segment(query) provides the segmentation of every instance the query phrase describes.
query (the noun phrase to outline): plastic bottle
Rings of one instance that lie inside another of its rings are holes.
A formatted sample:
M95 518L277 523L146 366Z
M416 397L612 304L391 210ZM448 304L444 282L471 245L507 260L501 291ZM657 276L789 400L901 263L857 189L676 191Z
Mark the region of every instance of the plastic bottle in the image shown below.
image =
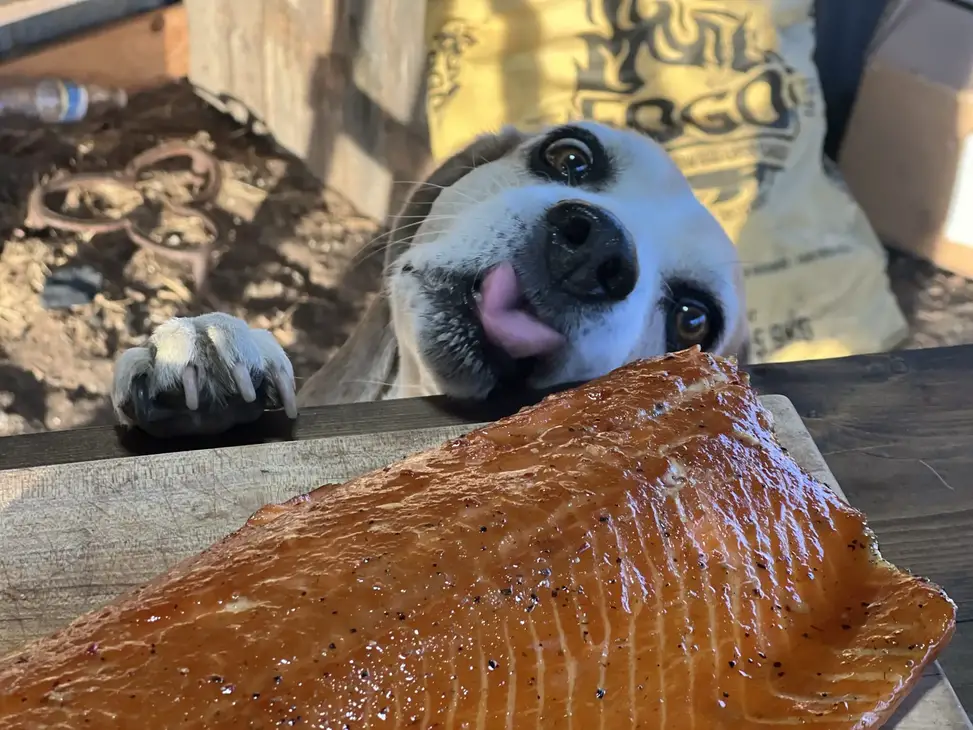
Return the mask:
M23 81L0 81L0 117L25 117L49 123L68 123L80 121L93 112L110 108L123 108L127 103L127 96L124 90L108 88L92 84L79 84L68 80L53 78L46 78Z

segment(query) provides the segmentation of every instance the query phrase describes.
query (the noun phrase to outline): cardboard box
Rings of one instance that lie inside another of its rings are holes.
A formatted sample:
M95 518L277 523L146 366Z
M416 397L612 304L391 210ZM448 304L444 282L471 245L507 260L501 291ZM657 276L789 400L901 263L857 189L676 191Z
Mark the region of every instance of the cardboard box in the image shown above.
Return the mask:
M917 255L949 271L973 278L973 7L948 0L900 0L892 6L877 31L838 161L848 186L885 244Z

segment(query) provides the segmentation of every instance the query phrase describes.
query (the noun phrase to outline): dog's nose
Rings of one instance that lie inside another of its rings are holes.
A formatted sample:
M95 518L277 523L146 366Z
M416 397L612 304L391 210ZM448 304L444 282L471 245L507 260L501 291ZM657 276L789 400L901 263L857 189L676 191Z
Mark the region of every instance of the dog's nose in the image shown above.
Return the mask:
M637 259L633 243L620 222L607 210L581 200L566 200L549 209L546 215L547 239L546 251L548 268L553 284L572 296L588 301L619 301L625 299L634 289L638 274Z

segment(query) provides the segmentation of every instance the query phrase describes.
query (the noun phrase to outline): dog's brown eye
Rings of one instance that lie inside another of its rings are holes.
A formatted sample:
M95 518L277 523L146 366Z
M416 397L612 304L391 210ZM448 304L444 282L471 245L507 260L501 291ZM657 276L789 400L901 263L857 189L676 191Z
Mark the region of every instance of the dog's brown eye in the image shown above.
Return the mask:
M674 312L674 333L679 341L685 343L684 347L702 343L707 337L709 330L709 317L707 309L699 303L690 301L679 302Z
M576 183L583 179L590 170L593 160L593 155L591 149L581 141L571 138L563 138L554 141L544 150L544 158L549 165L570 183Z
M706 292L684 285L676 285L672 291L672 295L667 304L666 338L668 351L677 351L697 346L707 349L713 346L719 338L722 325L722 314L713 300Z

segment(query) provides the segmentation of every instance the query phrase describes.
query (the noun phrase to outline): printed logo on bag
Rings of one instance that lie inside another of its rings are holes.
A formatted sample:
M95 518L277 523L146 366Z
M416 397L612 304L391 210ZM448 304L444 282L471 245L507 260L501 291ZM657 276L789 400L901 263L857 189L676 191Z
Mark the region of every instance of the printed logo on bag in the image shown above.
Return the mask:
M468 25L460 20L452 20L446 24L437 32L432 37L427 55L427 104L432 111L439 111L456 93L460 87L461 64L463 55L467 49L477 42Z
M587 64L579 68L575 101L577 115L631 128L651 136L665 146L690 180L699 198L718 215L743 216L762 196L785 166L790 149L800 132L800 100L803 80L777 53L772 21L748 2L736 13L733 3L715 3L711 9L698 2L689 8L680 0L586 0L591 31L582 35L588 53Z
M698 198L720 222L740 252L752 338L752 359L759 362L828 357L881 350L898 344L907 332L906 322L889 288L882 247L834 168L821 158L826 121L819 77L810 54L814 43L813 0L428 0L427 37L430 43L428 116L433 156L443 158L481 133L510 123L526 130L586 118L638 130L660 141L692 184Z
M793 312L783 319L777 320L759 317L757 311L751 310L747 312L750 326L750 355L754 362L763 362L772 354L792 345L812 342L815 338L813 323L809 317Z

